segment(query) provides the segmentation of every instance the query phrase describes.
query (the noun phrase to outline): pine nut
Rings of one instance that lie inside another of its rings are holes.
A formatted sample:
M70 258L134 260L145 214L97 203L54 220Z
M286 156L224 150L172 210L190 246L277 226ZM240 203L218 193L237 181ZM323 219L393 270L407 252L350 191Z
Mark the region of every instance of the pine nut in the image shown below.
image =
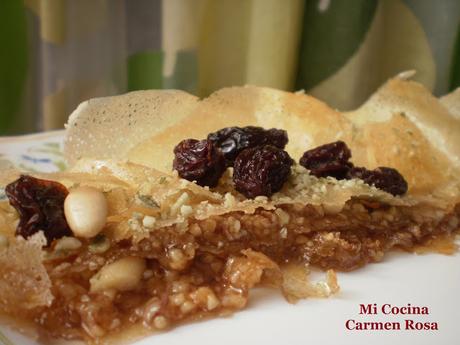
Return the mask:
M96 188L88 187L79 187L70 191L64 202L64 211L67 222L76 237L89 238L96 236L102 229L105 225L108 211L107 201L103 193Z
M136 287L141 280L146 267L144 259L135 257L125 257L102 267L90 280L91 287L90 292L98 292L110 289L115 289L119 291L127 291Z
M62 237L56 241L54 248L55 251L70 251L75 250L81 247L82 243L77 239L73 237Z

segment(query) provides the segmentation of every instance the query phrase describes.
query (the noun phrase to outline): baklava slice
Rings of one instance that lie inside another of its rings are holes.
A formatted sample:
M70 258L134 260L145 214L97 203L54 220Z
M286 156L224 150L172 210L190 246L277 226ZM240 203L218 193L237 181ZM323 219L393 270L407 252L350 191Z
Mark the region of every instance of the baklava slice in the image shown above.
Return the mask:
M460 208L458 199L446 199L443 193L422 197L394 196L358 179L341 180L315 177L304 167L294 164L283 188L270 196L246 197L233 188L231 168L226 170L217 187L210 189L178 177L177 173L167 174L139 165L109 161L85 161L75 167L73 172L25 175L11 172L3 176L8 198L1 202L0 212L2 247L0 254L0 306L3 314L26 321L42 340L52 338L83 339L90 343L117 338L124 334L140 336L156 330L171 328L185 321L231 313L246 306L251 288L261 285L279 289L290 302L310 296L325 297L339 291L335 270L348 271L382 259L387 251L397 248L411 251L423 246L450 252L454 250L453 238L459 229ZM307 279L311 266L326 270L325 282L313 283ZM54 222L52 232L45 222ZM451 190L458 189L458 184L452 184Z

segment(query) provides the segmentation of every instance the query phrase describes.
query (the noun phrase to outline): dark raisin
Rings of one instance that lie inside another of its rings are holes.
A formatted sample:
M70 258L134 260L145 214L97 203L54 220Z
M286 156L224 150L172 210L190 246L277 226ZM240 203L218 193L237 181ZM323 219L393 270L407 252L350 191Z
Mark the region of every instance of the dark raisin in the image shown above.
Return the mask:
M270 145L266 145L253 148L245 149L238 155L234 163L233 181L236 189L247 197L252 198L263 195L267 197L280 190L287 179L288 178L293 161L286 151Z
M64 213L64 201L68 193L67 187L57 182L35 178L27 175L22 175L19 179L6 186L5 191L11 205L16 209L20 216L20 220L16 230L16 234L27 238L42 229L47 240L48 245L55 239L65 236L71 236L72 233L66 221Z
M299 163L310 171L311 174L317 177L325 177L330 176L339 179L345 179L348 171L353 165L348 161L351 157L351 151L343 141L337 141L332 143L326 144L307 151L302 156Z
M246 127L230 127L224 128L216 132L209 134L207 138L215 143L222 151L225 157L227 166L233 166L234 161L239 153L244 149L264 145L271 145L283 149L286 145L288 141L287 131L273 128L268 130L260 127L250 126Z
M187 139L180 142L174 149L175 159L174 157L173 165L174 169L178 171L180 177L190 181L196 181L199 185L204 186L215 187L218 183L219 179L225 170L225 160L221 151L209 140L203 140L199 141L194 139Z
M402 195L406 193L408 189L408 185L403 176L395 169L387 167L379 167L373 170L369 170L365 168L359 167L351 168L347 174L347 178L355 178L362 179L366 184L372 185L393 195Z

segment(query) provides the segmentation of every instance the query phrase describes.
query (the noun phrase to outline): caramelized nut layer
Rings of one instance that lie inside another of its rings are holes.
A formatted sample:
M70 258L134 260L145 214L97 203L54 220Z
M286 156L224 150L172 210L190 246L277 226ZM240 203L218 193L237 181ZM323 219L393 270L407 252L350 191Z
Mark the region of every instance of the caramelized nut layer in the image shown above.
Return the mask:
M291 205L280 207L273 211L258 210L252 215L239 212L216 216L203 220L190 219L186 226L178 224L156 230L147 238L136 244L126 240L110 244L110 248L103 251L90 250L91 245L84 244L70 257L47 261L47 269L51 278L54 301L50 307L31 309L30 318L40 325L48 336L91 340L139 324L151 329L164 329L190 319L200 318L204 315L222 315L243 308L247 303L250 289L260 283L281 288L290 302L299 297L283 282L284 266L308 263L329 269L352 270L367 263L381 260L385 252L395 247L411 250L419 245L428 244L438 238L447 238L457 231L460 217L460 206L443 218L418 208L404 207L397 208L365 200L351 199L338 214L319 206ZM136 283L126 289L108 288L92 289L94 274L126 258L146 263L135 277Z

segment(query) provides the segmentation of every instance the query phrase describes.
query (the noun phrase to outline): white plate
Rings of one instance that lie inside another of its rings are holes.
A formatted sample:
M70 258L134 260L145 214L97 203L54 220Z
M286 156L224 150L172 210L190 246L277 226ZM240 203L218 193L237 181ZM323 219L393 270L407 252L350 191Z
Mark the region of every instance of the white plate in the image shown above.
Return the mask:
M460 297L460 254L449 256L434 254L419 255L402 253L393 253L386 256L382 263L368 265L364 268L350 273L338 273L341 293L329 299L311 299L301 301L295 305L290 305L276 292L259 289L252 294L248 308L230 317L189 324L143 340L135 344L144 345L154 343L172 345L195 344L199 343L212 345L262 343L266 345L295 344L332 344L375 345L386 344L451 345L459 343ZM49 171L63 168L63 160L60 151L62 144L62 131L22 137L0 138L0 169L10 164L18 165L26 169ZM402 330L347 330L345 324L351 319L361 322L399 322ZM386 304L401 307L409 305L428 308L429 315L383 315L380 308ZM0 344L37 344L2 326L1 329L5 336L0 336ZM405 320L412 320L416 322L436 322L439 330L405 330ZM367 305L376 303L379 314L373 315L360 314L360 304Z

